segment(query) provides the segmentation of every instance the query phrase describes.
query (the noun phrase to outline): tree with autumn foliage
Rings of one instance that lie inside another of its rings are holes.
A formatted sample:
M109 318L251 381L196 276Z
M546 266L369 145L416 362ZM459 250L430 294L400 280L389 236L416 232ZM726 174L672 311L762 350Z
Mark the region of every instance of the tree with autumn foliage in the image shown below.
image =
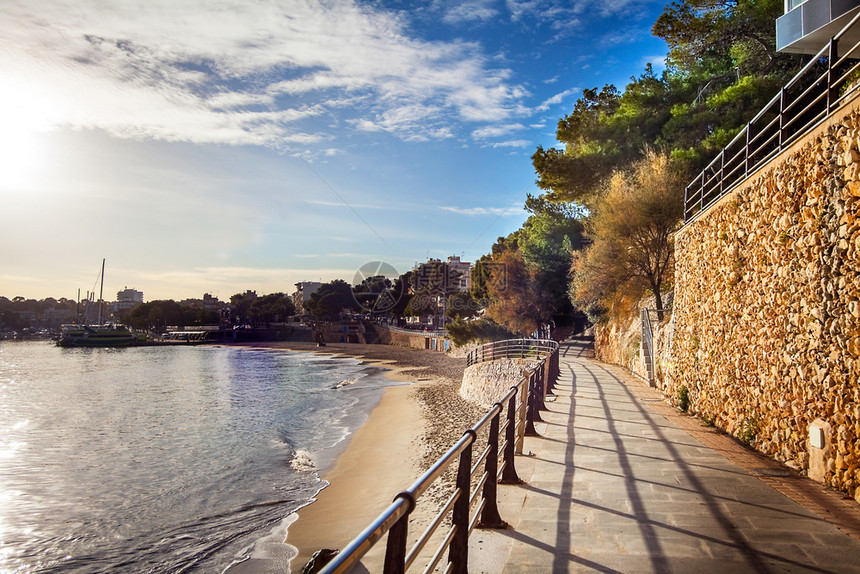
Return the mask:
M682 182L666 155L648 150L633 164L629 170L617 170L610 179L600 201L595 207L588 222L588 234L593 242L573 259L571 297L575 305L592 309L609 306L610 302L628 297L637 299L649 290L654 296L657 309L663 310L662 292L673 280L673 234L680 225L683 213Z
M496 264L492 269L488 285L488 292L490 296L490 303L485 316L513 332L526 336L536 330L540 324L552 320L555 309L553 303L551 293L543 287L539 277L539 269L528 267L520 250L510 249L501 253L495 260Z

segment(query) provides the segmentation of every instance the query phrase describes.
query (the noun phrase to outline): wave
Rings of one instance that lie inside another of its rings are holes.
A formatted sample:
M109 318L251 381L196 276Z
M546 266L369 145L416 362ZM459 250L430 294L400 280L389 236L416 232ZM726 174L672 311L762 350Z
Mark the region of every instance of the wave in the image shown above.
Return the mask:
M308 472L316 470L316 466L309 452L302 450L296 450L292 459L290 462L290 466L295 470L301 472Z
M339 389L351 385L355 384L358 380L357 378L349 378L340 381L334 385L329 388L334 389Z

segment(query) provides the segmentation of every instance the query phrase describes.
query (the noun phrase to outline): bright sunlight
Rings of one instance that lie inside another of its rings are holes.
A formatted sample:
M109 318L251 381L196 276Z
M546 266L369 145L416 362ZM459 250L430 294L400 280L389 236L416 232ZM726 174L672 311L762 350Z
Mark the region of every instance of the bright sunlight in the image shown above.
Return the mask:
M0 86L0 190L18 192L37 175L43 160L40 142L42 134L50 128L52 107L47 99L39 96L34 90L27 89L21 84L4 81Z

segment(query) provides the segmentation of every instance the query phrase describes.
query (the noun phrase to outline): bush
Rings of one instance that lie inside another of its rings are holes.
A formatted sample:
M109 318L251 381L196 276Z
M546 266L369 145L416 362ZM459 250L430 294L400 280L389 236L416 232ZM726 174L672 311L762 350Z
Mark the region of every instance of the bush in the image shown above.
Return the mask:
M446 330L449 336L456 346L463 346L470 342L484 342L508 339L517 338L515 334L500 325L488 319L483 319L471 322L466 322L458 317L454 322L446 326Z
M678 406L683 412L687 412L690 406L689 391L685 385L681 385L678 390Z

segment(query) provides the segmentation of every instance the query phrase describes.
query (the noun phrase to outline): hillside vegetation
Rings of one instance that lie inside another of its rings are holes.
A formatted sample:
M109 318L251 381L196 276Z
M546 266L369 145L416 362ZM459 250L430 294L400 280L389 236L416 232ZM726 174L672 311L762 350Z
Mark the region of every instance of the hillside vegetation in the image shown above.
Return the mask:
M542 322L571 323L578 312L585 312L595 322L620 302L636 300L650 291L661 308L661 293L673 287L673 232L681 225L684 186L745 125L800 68L805 58L775 52L775 20L783 12L782 0L689 0L668 5L653 26L653 33L667 42L669 52L665 71L658 74L650 64L621 91L614 85L585 89L569 114L558 120L557 147L538 147L532 157L538 185L546 193L525 202L531 215L520 230L498 240L477 266L474 297L490 302L487 317L516 333L527 334Z

